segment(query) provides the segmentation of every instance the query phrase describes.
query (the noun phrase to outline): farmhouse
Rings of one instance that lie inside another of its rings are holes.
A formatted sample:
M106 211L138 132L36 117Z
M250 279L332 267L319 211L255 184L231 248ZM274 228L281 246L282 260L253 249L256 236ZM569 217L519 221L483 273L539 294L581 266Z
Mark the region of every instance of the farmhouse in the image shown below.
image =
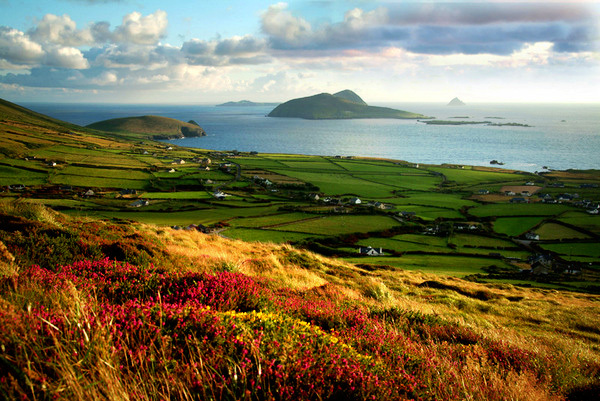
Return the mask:
M510 200L510 203L528 203L530 202L526 199L522 197L515 197Z
M359 253L363 255L372 256L379 256L384 255L382 248L373 248L370 246L366 246L368 247L360 247L359 249Z
M352 205L358 205L362 203L361 199L360 199L357 197L350 199L348 203Z
M525 238L528 240L536 240L536 241L540 239L540 235L533 232L528 232L525 234Z
M172 164L177 164L181 165L185 164L185 160L181 159L177 159L173 160Z
M149 205L149 201L148 200L144 200L140 199L141 200L137 200L129 204L130 207L138 207L147 206Z

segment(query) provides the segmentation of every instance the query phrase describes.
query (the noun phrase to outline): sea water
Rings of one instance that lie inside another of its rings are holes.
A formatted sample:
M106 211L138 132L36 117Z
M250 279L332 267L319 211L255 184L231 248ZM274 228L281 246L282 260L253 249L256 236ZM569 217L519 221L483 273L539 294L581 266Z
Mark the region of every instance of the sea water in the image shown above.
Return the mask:
M510 123L526 124L530 126L446 125L430 125L413 120L378 119L350 120L307 120L292 118L270 118L265 116L274 108L270 106L254 106L222 107L207 105L121 105L99 104L55 104L31 103L24 106L41 113L79 125L85 125L106 119L145 115L157 115L186 121L195 120L207 133L206 137L186 138L168 141L181 146L224 151L231 150L333 156L357 156L387 158L425 164L489 165L492 159L504 163L503 167L527 171L543 171L544 167L555 169L600 169L600 105L516 104L483 104L454 107L437 104L413 103L377 104L432 116L440 120L461 121L488 121L501 124Z

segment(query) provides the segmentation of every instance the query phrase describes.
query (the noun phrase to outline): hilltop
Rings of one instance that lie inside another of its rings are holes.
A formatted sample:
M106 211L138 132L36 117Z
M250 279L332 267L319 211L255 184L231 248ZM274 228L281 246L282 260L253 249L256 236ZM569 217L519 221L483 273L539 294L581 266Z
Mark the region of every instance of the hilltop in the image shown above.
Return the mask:
M239 101L231 101L224 103L216 105L218 107L236 107L257 106L276 106L280 103L274 103L254 102L247 100L243 100Z
M142 134L155 139L170 139L186 137L197 137L206 135L205 131L198 125L193 122L185 122L170 118L150 115L148 116L129 117L123 118L111 119L93 123L87 126L89 128L102 131L116 133L125 133Z
M465 106L466 104L459 99L460 98L454 97L448 104L448 106Z
M385 107L368 106L358 95L349 90L345 90L334 95L323 93L307 97L294 99L281 104L268 114L269 117L292 117L308 119L347 119L380 118L408 119L427 118L423 115Z

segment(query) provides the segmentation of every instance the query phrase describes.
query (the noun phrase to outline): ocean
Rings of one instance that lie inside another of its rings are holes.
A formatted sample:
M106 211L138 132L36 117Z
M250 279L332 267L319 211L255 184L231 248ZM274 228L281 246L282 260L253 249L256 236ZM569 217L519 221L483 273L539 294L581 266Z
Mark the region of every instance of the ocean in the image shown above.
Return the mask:
M265 116L274 108L270 106L240 107L221 107L206 105L146 105L29 103L22 105L33 110L74 124L83 125L112 118L147 115L157 115L185 121L194 120L208 133L205 137L177 139L169 142L182 146L214 150L231 150L332 156L336 155L387 158L425 164L455 164L489 166L492 159L504 163L504 168L528 171L543 171L544 167L560 170L573 169L600 169L600 105L516 104L483 104L452 107L441 104L413 103L375 104L419 113L442 120L467 121L490 121L494 123L512 123L525 124L531 127L472 125L429 125L413 120L376 119L360 120L306 120L291 118L270 118Z

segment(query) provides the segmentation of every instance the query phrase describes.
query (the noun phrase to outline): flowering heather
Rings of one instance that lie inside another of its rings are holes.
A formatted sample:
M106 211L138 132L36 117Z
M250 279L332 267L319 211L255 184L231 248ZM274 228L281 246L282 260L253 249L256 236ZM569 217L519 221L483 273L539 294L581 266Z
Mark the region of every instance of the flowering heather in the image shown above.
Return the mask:
M598 314L598 297L524 290L519 290L519 298L509 290L484 288L495 295L484 301L443 289L421 288L422 276L398 271L374 274L295 250L291 259L289 247L253 248L212 237L181 233L174 240L196 247L186 260L180 247L176 258L165 251L157 236L136 234L121 225L95 245L77 226L62 227L57 236L70 234L73 258L69 263L25 265L29 258L40 258L41 250L26 257L25 244L33 244L36 237L52 238L49 225L27 233L3 232L4 274L0 279L0 393L3 399L70 399L327 400L458 400L577 400L598 394L600 379L600 357L596 348L600 335L592 317ZM135 249L138 242L145 251L125 257L129 262L106 258L105 249ZM366 296L360 283L384 283L389 295L383 299ZM462 281L461 285L474 287L463 293L472 295L483 288ZM303 281L288 287L285 272ZM224 261L237 268L232 271L223 271ZM31 222L14 219L12 227ZM108 226L93 221L97 229L103 230ZM179 269L187 259L189 267Z

